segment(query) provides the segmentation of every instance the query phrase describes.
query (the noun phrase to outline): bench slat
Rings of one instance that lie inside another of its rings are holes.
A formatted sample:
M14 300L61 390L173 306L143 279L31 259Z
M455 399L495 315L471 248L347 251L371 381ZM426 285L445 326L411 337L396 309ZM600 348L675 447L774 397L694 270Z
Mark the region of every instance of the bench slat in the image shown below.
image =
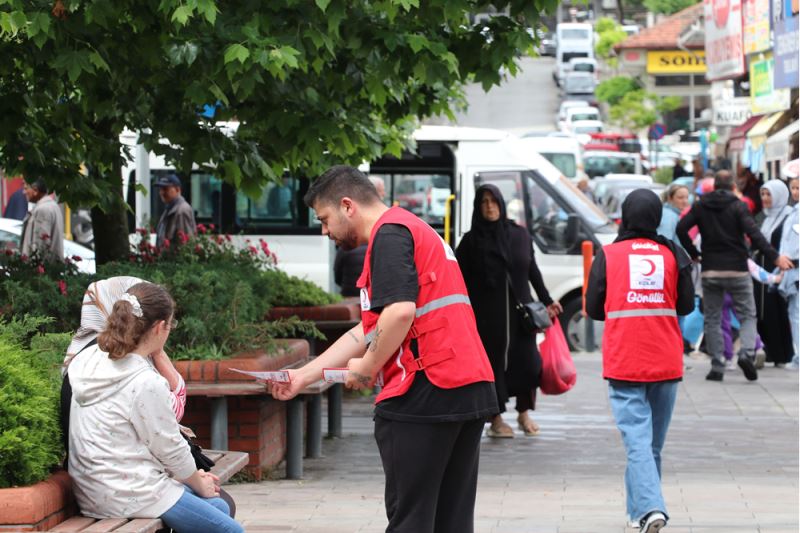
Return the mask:
M114 531L114 533L154 533L158 530L164 527L160 519L134 519Z
M105 533L115 531L121 526L127 524L130 520L123 518L107 518L94 523L87 528L81 531L81 533Z
M97 521L97 519L88 517L78 516L69 519L59 524L53 529L49 531L64 533L69 533L78 532L83 530Z
M210 471L219 477L221 483L227 482L234 474L238 472L248 464L249 460L249 454L245 452L228 451L217 461L214 467Z

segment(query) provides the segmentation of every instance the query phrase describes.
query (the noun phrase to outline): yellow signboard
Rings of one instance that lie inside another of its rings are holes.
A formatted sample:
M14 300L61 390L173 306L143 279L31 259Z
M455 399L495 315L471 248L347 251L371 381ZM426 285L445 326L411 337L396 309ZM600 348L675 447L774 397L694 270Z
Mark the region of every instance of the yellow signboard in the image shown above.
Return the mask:
M647 51L647 73L652 74L702 74L706 72L705 53L703 50L695 50L690 52L677 50L673 51Z

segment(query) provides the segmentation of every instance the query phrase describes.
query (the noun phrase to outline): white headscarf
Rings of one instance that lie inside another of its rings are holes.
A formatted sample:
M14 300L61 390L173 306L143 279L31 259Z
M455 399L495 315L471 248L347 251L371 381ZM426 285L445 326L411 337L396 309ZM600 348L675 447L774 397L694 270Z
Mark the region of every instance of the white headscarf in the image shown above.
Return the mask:
M766 182L761 188L769 191L772 199L772 204L770 208L764 208L764 212L766 216L761 226L761 231L765 238L770 241L773 232L786 218L791 212L791 207L788 206L789 194L788 188L782 181L775 179Z
M135 277L121 276L98 281L90 284L84 296L81 314L81 323L68 348L64 362L66 368L72 358L101 333L106 327L107 319L111 312L116 301L132 286L144 281Z

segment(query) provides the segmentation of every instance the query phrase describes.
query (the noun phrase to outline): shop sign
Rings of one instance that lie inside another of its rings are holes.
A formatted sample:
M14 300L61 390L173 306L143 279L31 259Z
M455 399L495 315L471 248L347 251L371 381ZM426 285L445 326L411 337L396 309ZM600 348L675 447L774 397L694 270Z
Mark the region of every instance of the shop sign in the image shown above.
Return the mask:
M647 51L647 73L652 74L692 74L696 73L701 74L706 72L705 53L703 50L692 51Z
M744 74L745 70L743 51L743 44L742 11L741 0L704 0L705 34L705 42L707 77L710 81L735 78Z
M775 44L773 49L775 62L775 79L774 83L776 88L789 89L798 87L798 78L800 74L798 67L800 55L800 34L798 26L799 17L795 15L773 21Z
M723 100L717 100L713 102L713 111L712 124L716 126L738 126L744 123L752 116L750 99L747 97L739 97Z
M744 27L743 48L745 54L755 53L769 49L771 44L770 39L770 0L743 0L743 23Z
M790 109L790 89L774 89L774 60L771 53L753 59L750 63L750 86L751 112L756 115L770 113Z

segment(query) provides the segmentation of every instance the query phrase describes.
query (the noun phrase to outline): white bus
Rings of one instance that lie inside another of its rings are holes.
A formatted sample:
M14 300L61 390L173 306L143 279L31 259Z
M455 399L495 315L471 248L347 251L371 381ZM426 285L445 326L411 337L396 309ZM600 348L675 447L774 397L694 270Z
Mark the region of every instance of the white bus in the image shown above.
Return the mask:
M556 84L560 86L562 84L568 68L570 60L574 58L594 58L594 33L592 25L587 23L562 23L557 25L556 30L556 61L554 66L553 77Z
M381 177L386 185L386 205L399 205L418 215L436 229L455 247L470 228L475 188L488 181L498 186L505 197L509 217L530 230L534 243L536 258L552 297L561 301L565 311L562 322L573 348L582 345L584 331L580 314L582 277L581 241L588 240L599 246L610 243L616 235L618 228L555 167L537 152L538 138L521 139L498 130L436 126L424 126L415 132L416 152L404 154L401 158L384 157L362 167L371 175ZM213 224L224 232L235 234L237 240L264 238L278 256L278 266L290 273L311 280L327 290L336 291L331 270L335 251L331 241L322 236L313 212L301 202L310 181L306 178L286 177L283 185L267 184L258 200L252 200L210 174L194 171L190 177L182 176L185 196L193 206L198 223ZM156 220L162 209L157 195L136 193L130 185L129 202L137 207L135 225L146 225L149 219ZM159 176L173 170L151 154L147 187ZM126 168L126 183L133 184L136 174L136 161Z

